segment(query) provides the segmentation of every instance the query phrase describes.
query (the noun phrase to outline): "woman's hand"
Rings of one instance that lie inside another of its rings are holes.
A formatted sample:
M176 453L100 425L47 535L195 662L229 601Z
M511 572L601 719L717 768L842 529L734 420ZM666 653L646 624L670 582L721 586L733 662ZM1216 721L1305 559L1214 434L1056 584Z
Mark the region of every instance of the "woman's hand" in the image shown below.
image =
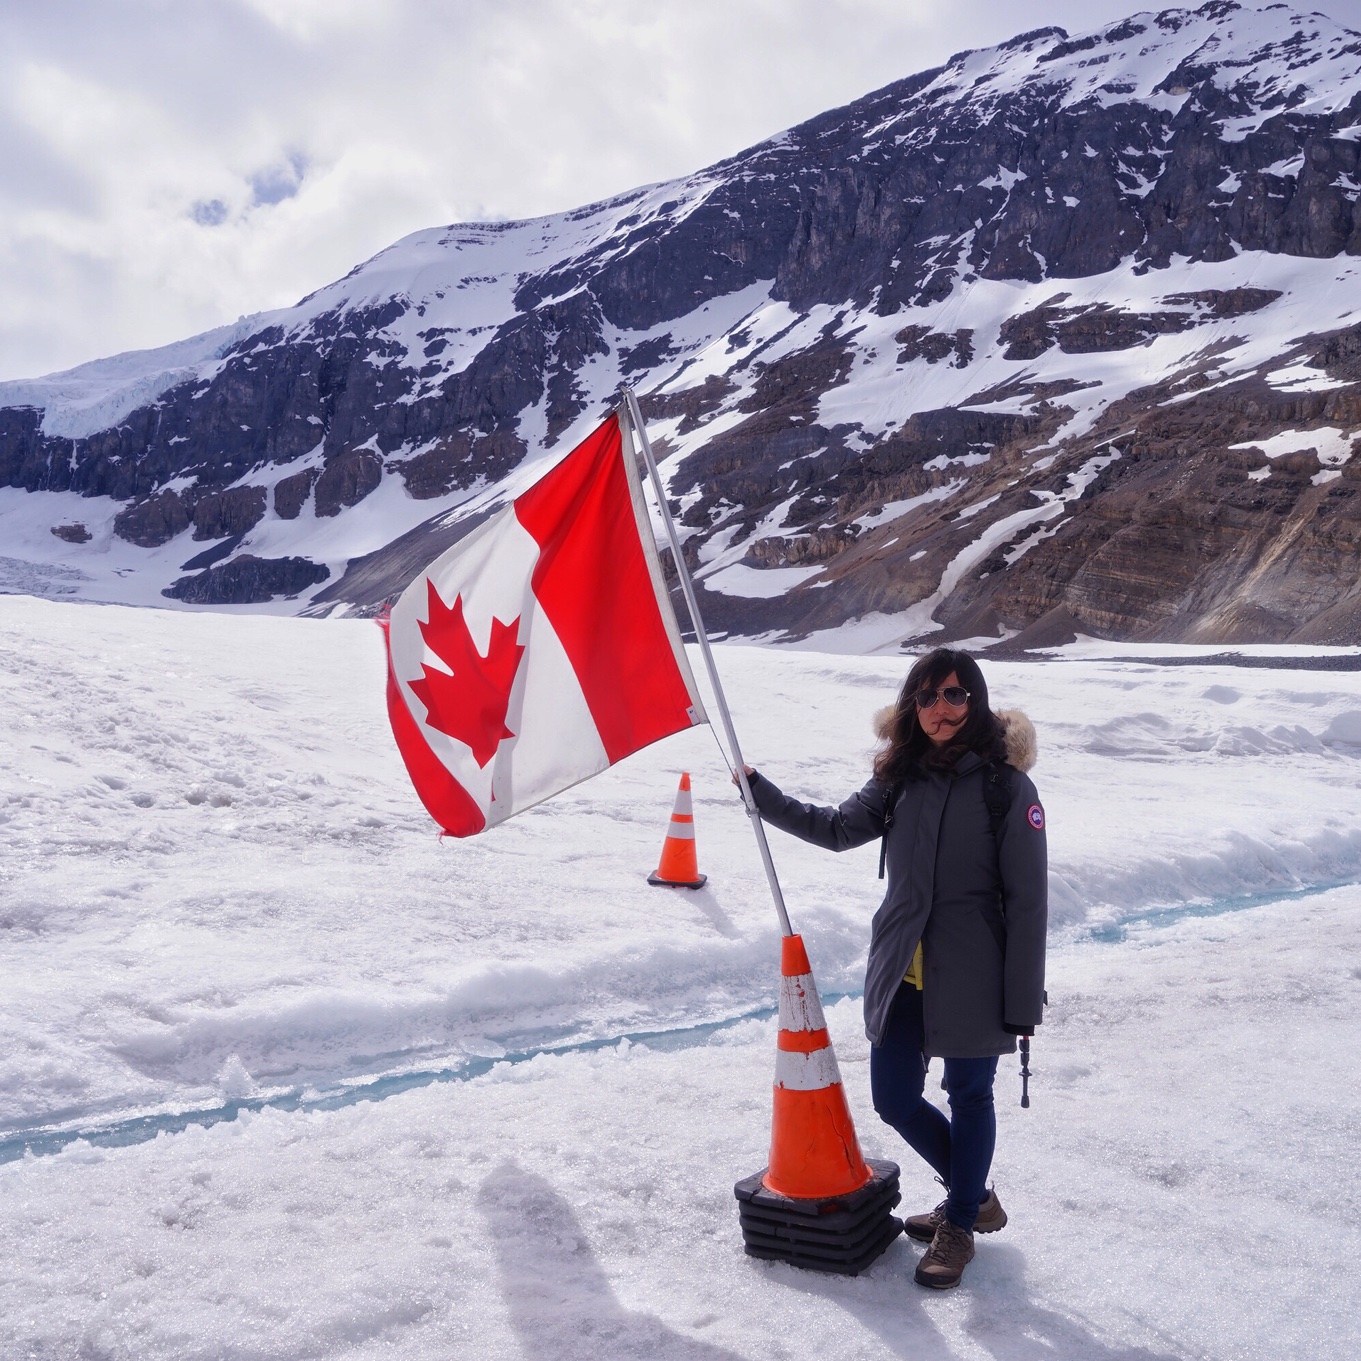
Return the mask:
M750 777L756 773L754 768L744 762L743 769L746 776ZM740 788L741 783L739 779L736 771L734 771L731 778L734 785Z

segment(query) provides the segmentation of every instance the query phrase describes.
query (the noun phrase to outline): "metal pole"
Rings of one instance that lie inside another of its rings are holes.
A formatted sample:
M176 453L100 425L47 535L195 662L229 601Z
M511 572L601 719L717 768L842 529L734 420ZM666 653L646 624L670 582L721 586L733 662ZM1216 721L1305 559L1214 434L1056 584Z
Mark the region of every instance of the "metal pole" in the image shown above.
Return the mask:
M699 647L708 673L733 760L745 809L750 818L784 937L794 935L792 929L760 816L746 776L742 754L706 633L701 618L693 586L670 512L665 491L633 388L624 385L621 390L630 423L638 437L640 447L657 497L673 558Z

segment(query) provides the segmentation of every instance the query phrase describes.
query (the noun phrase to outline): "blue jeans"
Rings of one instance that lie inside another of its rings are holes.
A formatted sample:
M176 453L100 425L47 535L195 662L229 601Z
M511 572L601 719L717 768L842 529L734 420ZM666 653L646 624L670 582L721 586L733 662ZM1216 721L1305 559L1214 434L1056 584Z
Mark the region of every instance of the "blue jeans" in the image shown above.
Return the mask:
M905 982L898 988L881 1044L871 1046L870 1065L873 1101L876 1112L934 1169L947 1188L946 1219L962 1228L972 1230L986 1192L986 1182L995 1147L996 1123L992 1089L998 1058L944 1058L945 1083L951 1112L949 1119L923 1096L926 1072L922 992Z

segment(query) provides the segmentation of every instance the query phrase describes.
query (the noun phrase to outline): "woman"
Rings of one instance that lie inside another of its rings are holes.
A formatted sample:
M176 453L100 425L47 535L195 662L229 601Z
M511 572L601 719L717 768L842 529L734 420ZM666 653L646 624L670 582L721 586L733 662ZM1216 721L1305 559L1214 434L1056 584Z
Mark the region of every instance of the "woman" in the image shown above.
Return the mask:
M1008 1220L987 1180L995 1142L993 1082L999 1055L1015 1051L1017 1035L1029 1035L1042 1019L1047 908L1047 859L1044 812L1027 771L1034 761L1034 730L1022 714L993 714L979 664L966 652L942 648L921 657L910 670L894 707L880 715L879 734L886 739L866 786L834 810L797 802L748 767L753 796L764 820L817 845L839 851L883 837L888 889L872 925L864 998L874 1108L935 1171L948 1193L936 1210L907 1219L906 1232L930 1245L915 1271L918 1284L941 1289L957 1285L974 1252L973 1234L1000 1230ZM950 1118L923 1098L927 1063L942 1057Z

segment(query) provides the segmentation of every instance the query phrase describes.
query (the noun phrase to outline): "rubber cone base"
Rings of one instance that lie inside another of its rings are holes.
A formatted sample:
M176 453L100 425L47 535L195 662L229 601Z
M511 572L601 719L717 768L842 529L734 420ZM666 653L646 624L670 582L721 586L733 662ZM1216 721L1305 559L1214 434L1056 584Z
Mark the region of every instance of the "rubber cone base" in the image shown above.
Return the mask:
M660 877L658 872L654 872L648 876L648 883L655 886L677 887L691 889L700 889L707 881L707 875L699 874L695 880L673 880Z
M736 1183L735 1189L746 1254L759 1258L784 1261L804 1269L856 1276L875 1261L903 1229L903 1222L890 1213L900 1200L898 1165L888 1161L866 1160L873 1175L869 1182L849 1194L827 1199L794 1199L769 1190L762 1182L765 1170Z

